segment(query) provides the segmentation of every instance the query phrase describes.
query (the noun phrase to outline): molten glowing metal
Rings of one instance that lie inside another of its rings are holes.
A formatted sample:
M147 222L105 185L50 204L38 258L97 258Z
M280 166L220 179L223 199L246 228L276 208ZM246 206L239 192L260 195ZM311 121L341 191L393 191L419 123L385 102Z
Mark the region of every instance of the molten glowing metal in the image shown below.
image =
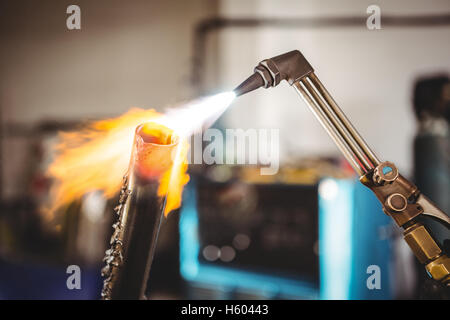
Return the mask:
M147 180L159 180L158 196L162 197L166 196L166 203L164 213L166 215L171 211L179 207L181 203L182 190L185 184L189 181L189 177L186 173L187 167L187 160L188 144L186 139L177 137L173 130L155 122L149 122L137 127L135 138L135 153L132 158L135 162L135 172L141 177Z

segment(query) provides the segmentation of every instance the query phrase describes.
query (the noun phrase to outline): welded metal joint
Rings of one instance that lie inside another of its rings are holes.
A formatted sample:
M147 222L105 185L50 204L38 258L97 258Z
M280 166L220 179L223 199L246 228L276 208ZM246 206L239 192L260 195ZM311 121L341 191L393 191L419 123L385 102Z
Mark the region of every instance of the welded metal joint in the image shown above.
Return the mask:
M104 280L101 294L101 298L105 300L110 300L112 297L112 290L115 279L118 275L118 270L121 266L123 262L123 222L124 207L131 192L128 188L128 175L124 175L122 185L119 197L119 204L114 209L114 211L118 217L116 221L112 226L114 230L110 240L110 248L105 252L105 256L103 260L105 264L101 271L101 274Z

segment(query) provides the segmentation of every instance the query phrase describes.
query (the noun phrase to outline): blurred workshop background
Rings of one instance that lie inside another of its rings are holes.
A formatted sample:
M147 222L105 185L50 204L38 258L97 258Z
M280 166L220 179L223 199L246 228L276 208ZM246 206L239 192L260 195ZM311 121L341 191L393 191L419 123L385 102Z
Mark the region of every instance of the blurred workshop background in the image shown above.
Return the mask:
M260 60L294 49L300 50L315 69L317 74L379 157L396 163L403 175L411 179L446 212L450 212L450 135L448 126L450 111L450 2L445 0L405 0L393 1L349 0L341 1L255 0L123 1L113 0L41 1L7 0L0 3L0 136L0 299L98 299L102 284L99 269L112 232L113 211L117 199L105 200L100 193L92 192L50 221L39 215L39 206L46 201L51 181L44 175L58 131L71 129L88 120L117 116L134 106L162 111L169 106L201 95L230 90L249 75ZM295 93L286 83L272 90L260 90L237 99L215 126L222 128L280 128L280 173L274 176L261 177L255 167L211 166L191 169L191 181L185 191L183 207L163 221L148 285L148 297L152 299L280 299L391 299L418 298L425 275L402 239L401 232L382 211L375 197L358 182L332 142ZM66 267L74 264L82 266L82 290L67 290ZM81 7L81 30L68 30L66 9L71 3ZM381 8L381 30L370 30L366 27L367 9L373 3ZM374 265L381 269L381 290L368 290L368 267Z

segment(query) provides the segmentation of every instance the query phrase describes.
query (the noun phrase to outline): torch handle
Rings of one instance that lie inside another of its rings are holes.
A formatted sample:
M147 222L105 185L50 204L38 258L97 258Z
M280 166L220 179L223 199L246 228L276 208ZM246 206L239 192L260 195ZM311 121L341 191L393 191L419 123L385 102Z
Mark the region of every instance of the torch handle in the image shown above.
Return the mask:
M432 216L448 227L450 226L450 218L422 194L415 185L399 174L395 165L390 162L381 162L357 131L339 107L314 73L310 73L292 84L351 165L360 177L360 181L373 191L383 206L383 211L392 218L400 227L404 228L404 238L420 262L425 265L427 271L433 279L450 286L450 259L431 234L418 218L422 215Z
M312 72L293 84L294 87L307 104L310 109L333 140L348 161L360 177L374 169L380 162L380 161L351 123L325 88L315 74Z
M433 279L450 285L450 259L438 243L418 219L422 215L431 216L448 227L450 226L450 218L435 205L419 192L417 187L399 174L395 165L390 162L381 162L354 127L315 74L313 68L299 50L294 50L260 62L251 76L235 89L236 96L246 93L261 87L267 88L277 86L283 79L292 85L302 98L359 176L361 182L373 191L383 206L384 212L393 218L398 225L405 229L405 239L419 260L426 265L426 269Z

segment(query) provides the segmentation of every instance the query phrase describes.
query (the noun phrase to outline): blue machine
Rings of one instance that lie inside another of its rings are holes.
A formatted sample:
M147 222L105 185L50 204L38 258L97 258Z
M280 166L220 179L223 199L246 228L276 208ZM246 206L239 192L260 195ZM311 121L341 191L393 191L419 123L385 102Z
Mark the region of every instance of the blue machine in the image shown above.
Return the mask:
M192 286L225 292L248 294L263 298L308 299L390 299L392 296L390 284L392 275L390 271L391 251L390 239L387 235L393 226L390 219L382 211L381 206L375 196L357 180L342 180L327 178L320 182L318 188L318 230L318 238L319 280L309 280L298 275L290 275L235 268L207 263L200 259L201 246L200 241L196 180L191 181L185 191L179 226L180 232L180 273Z

